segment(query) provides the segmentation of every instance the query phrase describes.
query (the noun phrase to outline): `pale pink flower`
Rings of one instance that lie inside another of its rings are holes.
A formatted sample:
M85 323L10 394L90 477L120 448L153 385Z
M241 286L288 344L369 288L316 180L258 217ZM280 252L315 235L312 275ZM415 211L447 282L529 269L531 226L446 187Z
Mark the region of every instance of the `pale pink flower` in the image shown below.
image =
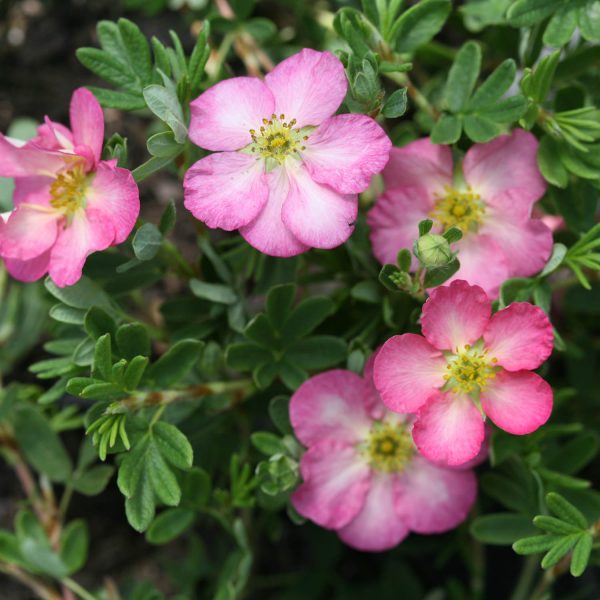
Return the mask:
M459 252L460 269L450 280L461 279L480 286L492 297L497 297L500 284L510 277L525 277L537 273L547 262L552 250L552 232L541 220L532 218L532 206L545 194L546 184L537 167L537 140L532 134L517 128L509 135L503 135L485 144L476 144L466 153L462 166L463 179L454 172L451 147L432 144L428 137L391 151L389 162L383 173L386 190L367 215L374 254L381 263L395 263L398 251L403 248L411 248L418 233L418 222L428 218L434 221L434 233L456 225L463 231L463 238L452 247ZM413 258L413 269L418 266Z
M189 169L184 179L185 205L194 216L213 229L236 230L254 247L266 254L285 257L296 255L312 248L333 248L345 242L352 233L357 215L357 194L367 188L373 175L381 171L388 160L391 143L381 127L370 117L354 114L333 115L346 97L347 81L342 63L331 53L305 49L280 63L263 81L250 77L237 77L217 83L191 103L190 139L204 149L218 152L200 160Z
M116 160L101 161L104 132L104 120L101 107L90 91L80 88L73 93L70 108L71 129L47 119L39 128L37 137L22 145L15 144L0 134L0 176L15 178L13 201L15 208L0 228L0 253L10 274L21 281L33 281L48 273L53 281L61 287L74 284L81 276L87 255L125 241L134 226L139 212L139 192L130 171L116 166Z
M510 433L520 435L531 433L546 422L552 411L552 389L542 378L531 371L541 365L551 354L553 346L552 327L544 311L529 303L517 302L491 316L491 302L483 290L459 279L446 286L436 288L424 305L421 319L423 336L409 333L392 337L384 344L375 361L374 383L388 409L404 413L417 413L412 436L420 452L429 459L455 465L464 463L477 455L484 439L484 420L487 416L500 428Z
M466 465L461 470L433 463L417 453L411 437L412 416L391 413L385 409L372 383L372 361L369 361L363 378L350 371L334 370L317 375L304 382L291 398L290 417L296 436L308 448L302 457L300 465L303 482L292 495L292 503L300 514L325 528L335 530L341 539L352 547L366 551L383 551L396 545L412 531L424 534L444 532L455 527L465 519L475 500L477 489L475 474Z

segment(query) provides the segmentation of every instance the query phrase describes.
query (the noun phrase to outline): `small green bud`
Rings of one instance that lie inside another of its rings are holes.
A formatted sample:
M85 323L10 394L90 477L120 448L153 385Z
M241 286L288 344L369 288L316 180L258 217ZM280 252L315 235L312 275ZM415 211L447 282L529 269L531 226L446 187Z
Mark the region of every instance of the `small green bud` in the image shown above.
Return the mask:
M425 234L418 239L415 249L415 253L421 262L427 267L439 267L447 264L454 259L454 255L451 250L448 242L443 236L435 234Z

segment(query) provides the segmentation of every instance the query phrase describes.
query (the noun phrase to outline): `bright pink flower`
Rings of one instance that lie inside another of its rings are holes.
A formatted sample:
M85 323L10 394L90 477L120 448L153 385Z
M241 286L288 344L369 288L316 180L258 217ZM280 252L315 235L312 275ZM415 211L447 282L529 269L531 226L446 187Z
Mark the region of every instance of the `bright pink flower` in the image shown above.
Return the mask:
M384 344L375 361L374 383L388 409L404 413L417 413L412 436L420 452L431 460L457 465L467 462L479 452L484 436L484 420L487 415L500 429L519 435L531 433L546 422L552 411L552 389L542 378L529 370L539 367L551 354L553 346L552 327L544 311L529 303L517 302L491 316L491 302L483 290L459 279L446 286L436 288L424 305L421 322L424 337L410 333L392 337Z
M74 284L81 276L87 255L125 241L132 229L139 213L139 192L130 171L116 166L116 160L101 161L104 132L104 120L101 107L90 91L80 87L73 94L70 108L71 130L48 119L38 129L38 136L23 145L17 145L0 134L0 175L15 178L15 189L13 197L15 208L0 229L0 253L10 274L21 281L33 281L48 273L54 282L61 287Z
M342 63L331 53L305 49L280 63L263 81L249 77L238 77L219 82L191 103L190 139L200 147L218 152L200 160L189 169L184 179L185 205L196 217L212 228L236 230L253 246L265 254L286 257L301 253L311 248L333 248L345 242L352 233L357 215L357 194L367 188L373 175L381 171L388 160L391 143L379 125L368 116L352 114L334 115L345 97L347 82Z
M458 225L464 236L455 246L461 266L451 280L461 279L482 287L491 297L496 297L501 283L511 277L529 276L539 271L548 260L552 249L552 235L550 229L540 220L531 217L533 204L545 194L546 184L537 167L537 140L532 134L516 128L510 135L503 135L486 144L476 144L466 153L462 167L465 183L456 183L451 148L433 144L426 138L392 150L389 162L383 173L386 190L378 199L368 215L374 254L381 263L395 263L398 251L403 248L411 248L416 237L418 222L428 218L434 221L434 233ZM418 266L414 258L413 269Z
M292 496L293 505L300 514L325 528L335 530L343 541L358 549L366 551L383 551L396 545L412 531L425 534L442 532L453 528L465 519L475 499L477 487L473 471L467 468L455 469L432 463L417 453L410 435L412 425L411 416L394 414L386 410L373 386L371 360L363 378L350 371L332 370L313 377L302 384L292 397L290 405L290 416L297 438L308 448L301 460L300 466L303 482Z

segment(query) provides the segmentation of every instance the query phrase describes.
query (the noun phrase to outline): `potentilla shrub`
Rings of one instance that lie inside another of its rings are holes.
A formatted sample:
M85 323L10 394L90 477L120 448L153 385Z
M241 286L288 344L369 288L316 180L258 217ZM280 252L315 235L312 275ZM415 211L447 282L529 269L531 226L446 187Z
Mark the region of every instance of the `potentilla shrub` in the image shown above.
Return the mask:
M105 85L73 88L67 125L50 113L27 134L16 120L0 138L0 259L0 370L0 453L6 461L9 510L0 513L0 578L12 578L45 600L303 598L502 599L599 598L600 493L593 488L599 472L600 225L597 221L600 176L600 92L597 73L600 14L597 1L451 0L320 2L216 0L209 2L126 2L129 18L97 22L95 45L78 49L76 58ZM105 108L142 130L146 147L117 133L105 139ZM146 36L168 13L182 28L165 36ZM167 180L180 193L162 205L153 192ZM119 556L99 568L95 555ZM125 538L137 551L115 552Z

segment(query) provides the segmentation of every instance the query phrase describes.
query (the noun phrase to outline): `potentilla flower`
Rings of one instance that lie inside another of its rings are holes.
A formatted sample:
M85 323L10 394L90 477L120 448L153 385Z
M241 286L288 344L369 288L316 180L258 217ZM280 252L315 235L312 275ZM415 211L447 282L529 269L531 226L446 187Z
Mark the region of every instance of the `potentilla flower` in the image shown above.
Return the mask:
M537 167L537 139L530 133L517 128L509 135L503 135L485 144L476 144L466 153L462 166L463 178L455 178L451 147L435 145L427 138L391 150L389 162L383 173L386 190L367 215L374 254L381 263L395 263L398 251L403 248L411 248L416 237L418 222L431 218L434 223L433 233L438 233L453 226L460 227L464 237L452 247L459 252L460 269L451 280L461 279L480 286L492 297L497 297L500 284L510 277L525 277L538 272L548 260L552 249L552 233L541 220L532 218L532 206L545 194L546 184ZM413 269L418 266L414 258Z
M352 547L366 551L383 551L396 545L412 531L425 534L442 532L453 528L465 519L475 500L477 487L473 471L467 468L455 469L435 464L417 453L411 437L412 419L411 415L398 415L386 410L373 386L371 361L365 370L365 378L346 370L332 370L313 377L302 384L292 397L290 405L290 417L296 436L308 448L302 457L300 466L303 482L292 496L292 503L300 514L325 528L335 530L341 539Z
M296 255L312 248L333 248L345 242L352 233L357 213L357 194L367 188L373 175L381 171L388 160L391 143L381 127L370 117L354 114L334 115L346 95L347 81L342 63L331 53L305 49L280 63L263 81L250 77L237 77L217 83L192 102L189 134L192 142L205 149L218 152L200 160L189 169L184 179L185 205L194 216L213 229L236 230L254 247L266 254L285 257Z
M101 107L90 91L80 88L73 93L70 108L71 129L47 119L38 129L38 136L23 145L16 144L0 134L0 176L15 178L13 201L15 208L0 229L0 253L10 274L21 281L33 281L48 273L53 281L60 287L71 285L79 280L86 259L89 254L123 242L132 230L139 213L139 192L130 171L116 166L116 160L101 161L104 132L104 119Z
M500 428L510 433L520 435L531 433L546 422L552 411L552 389L542 378L531 371L541 365L551 354L553 346L552 326L544 312L530 303L516 302L491 316L491 301L481 288L458 279L447 286L436 288L424 305L421 319L423 336L408 333L392 337L384 344L375 361L374 381L384 403L390 410L417 414L412 434L419 451L429 459L455 465L463 464L477 455L484 439L484 421L487 416Z

